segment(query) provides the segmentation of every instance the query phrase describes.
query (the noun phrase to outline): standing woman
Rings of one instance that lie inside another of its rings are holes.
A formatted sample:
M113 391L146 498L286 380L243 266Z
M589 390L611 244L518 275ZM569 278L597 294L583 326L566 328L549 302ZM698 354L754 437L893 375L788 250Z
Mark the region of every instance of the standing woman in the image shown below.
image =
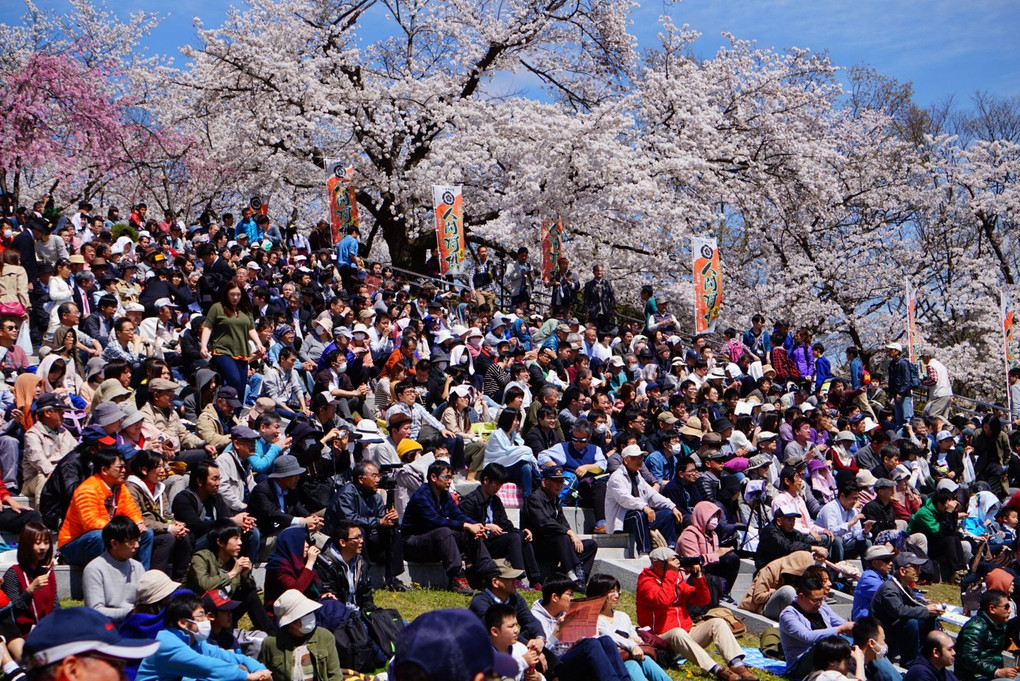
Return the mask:
M203 359L210 359L210 340L212 341L211 364L224 378L226 383L243 395L248 378L248 361L265 353L265 349L256 331L250 300L235 279L224 285L220 301L212 305L204 322L200 342L200 351ZM249 349L249 341L255 345L255 354L251 355Z
M26 270L21 265L21 256L19 250L12 248L7 248L0 255L0 303L9 304L18 303L23 307L24 314L19 321L18 345L29 355L35 353L30 339L28 321L31 308Z
M40 523L32 522L25 525L18 538L17 563L4 572L3 591L11 603L15 623L23 638L41 619L60 607L57 592L56 578L52 571L54 550L50 530ZM9 645L14 642L8 637Z
M802 328L797 331L794 344L790 352L790 358L800 375L800 379L810 380L814 380L814 360L810 333L807 328Z

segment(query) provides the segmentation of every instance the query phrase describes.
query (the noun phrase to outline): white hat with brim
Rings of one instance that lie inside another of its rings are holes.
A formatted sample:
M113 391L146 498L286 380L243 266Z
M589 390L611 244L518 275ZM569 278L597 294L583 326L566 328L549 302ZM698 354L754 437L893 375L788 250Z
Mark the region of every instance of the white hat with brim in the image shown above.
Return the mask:
M278 626L282 628L310 613L314 612L322 607L319 603L309 599L296 589L289 589L276 599L273 606L277 618Z

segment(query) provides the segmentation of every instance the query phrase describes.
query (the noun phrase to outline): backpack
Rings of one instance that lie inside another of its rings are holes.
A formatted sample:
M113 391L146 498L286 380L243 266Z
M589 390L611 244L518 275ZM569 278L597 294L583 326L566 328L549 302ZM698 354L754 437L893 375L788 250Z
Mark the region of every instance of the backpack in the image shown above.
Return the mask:
M921 381L918 367L916 363L908 363L909 369L909 385L912 390L921 388Z
M395 655L395 643L405 624L398 611L394 609L378 609L365 615L365 620L369 634L375 644L380 648L387 659Z
M343 621L340 625L333 629L333 633L341 667L362 672L371 672L383 666L387 659L382 652L373 642L369 635L368 629L362 619L356 612Z
M759 648L763 655L771 659L785 661L785 656L782 647L779 629L776 627L770 627L761 633L759 637Z

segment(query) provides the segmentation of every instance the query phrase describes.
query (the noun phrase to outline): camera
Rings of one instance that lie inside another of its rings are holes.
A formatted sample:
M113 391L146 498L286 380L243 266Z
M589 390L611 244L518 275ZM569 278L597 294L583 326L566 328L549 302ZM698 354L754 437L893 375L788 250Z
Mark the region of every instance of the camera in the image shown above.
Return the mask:
M689 568L695 566L702 566L704 563L704 557L700 555L696 556L678 556L680 567L685 568Z

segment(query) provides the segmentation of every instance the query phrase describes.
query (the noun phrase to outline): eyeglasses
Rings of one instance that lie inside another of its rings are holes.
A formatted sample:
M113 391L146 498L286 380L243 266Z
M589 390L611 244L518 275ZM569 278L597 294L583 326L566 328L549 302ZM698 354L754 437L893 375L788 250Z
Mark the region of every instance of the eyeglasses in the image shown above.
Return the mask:
M452 479L452 475L446 474L448 475L441 475L437 476L438 479L443 480L448 480Z
M348 541L363 541L364 537L360 534L358 535L350 536L345 540Z

